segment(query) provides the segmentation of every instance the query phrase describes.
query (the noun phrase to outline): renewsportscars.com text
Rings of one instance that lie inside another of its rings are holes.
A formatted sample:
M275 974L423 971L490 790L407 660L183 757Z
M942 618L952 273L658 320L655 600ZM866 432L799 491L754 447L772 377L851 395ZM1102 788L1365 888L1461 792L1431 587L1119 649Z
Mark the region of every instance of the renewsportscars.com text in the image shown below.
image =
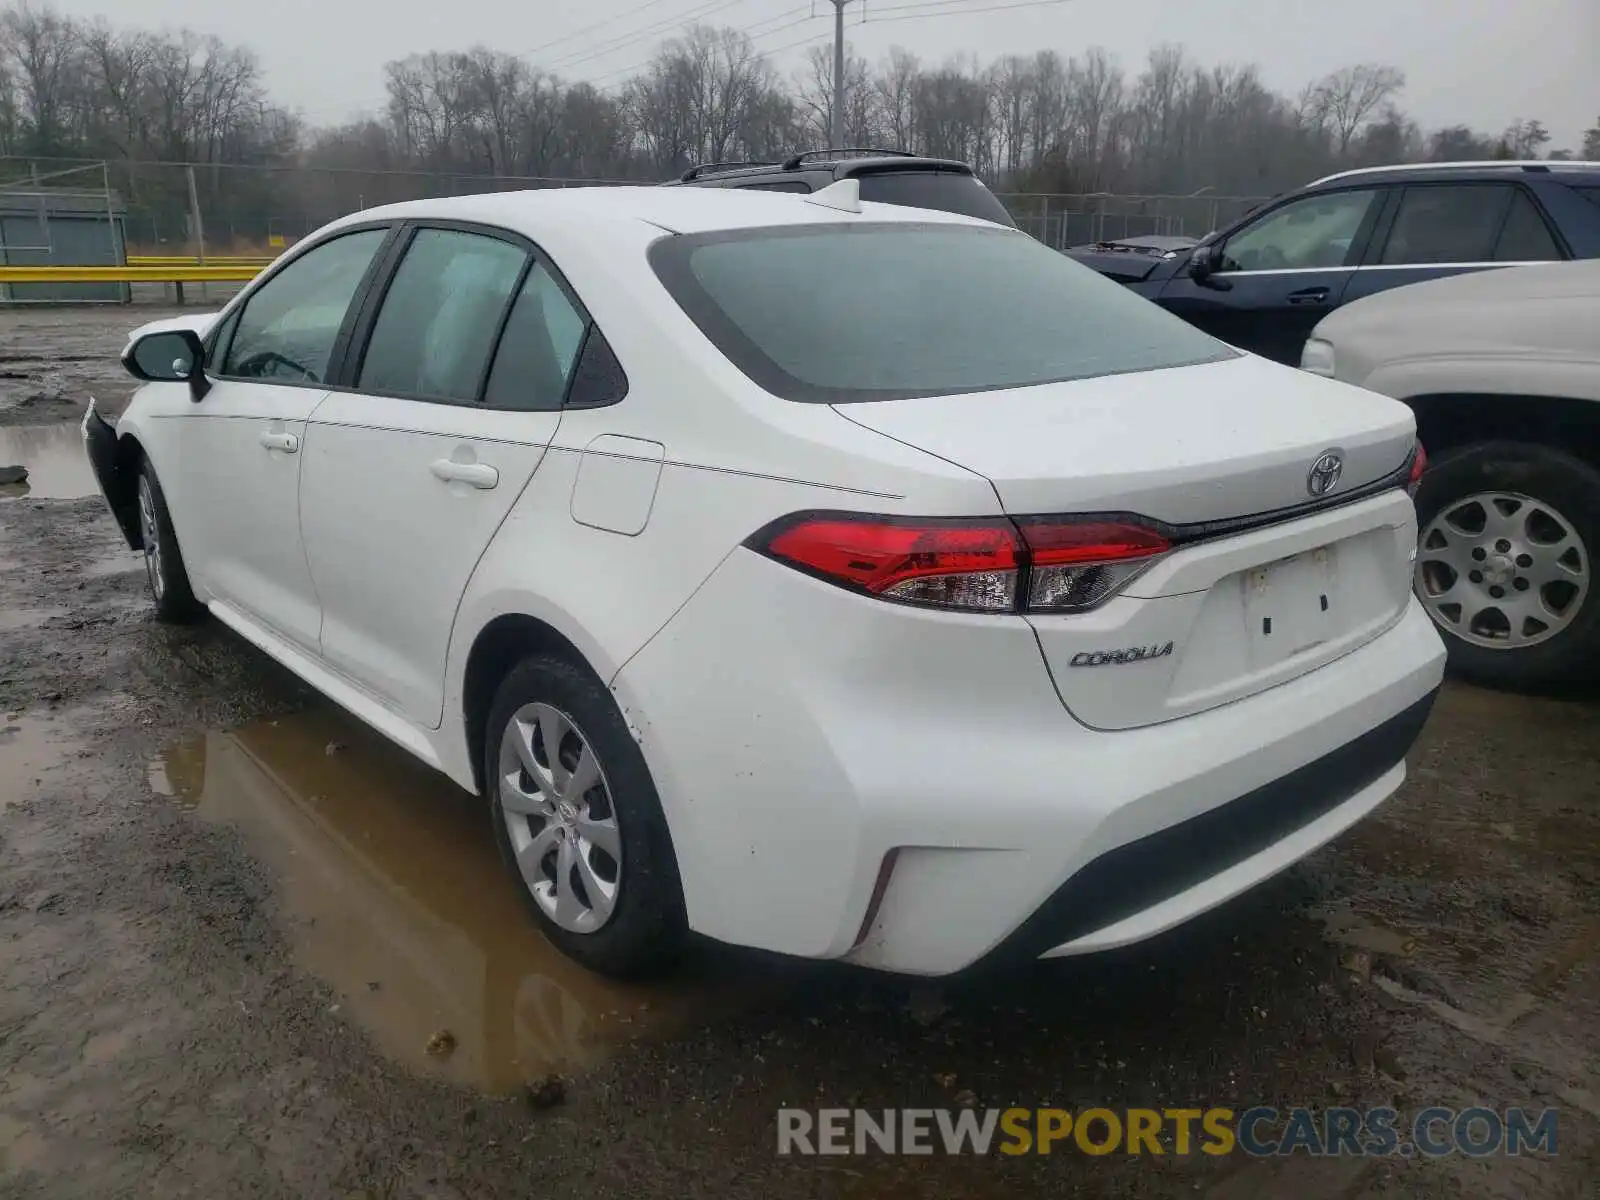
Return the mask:
M1406 1118L1393 1108L1251 1108L1239 1111L1230 1108L1030 1109L779 1109L777 1116L778 1155L956 1155L1081 1153L1088 1155L1225 1155L1241 1152L1254 1156L1412 1156L1557 1154L1558 1112L1554 1110L1427 1107Z

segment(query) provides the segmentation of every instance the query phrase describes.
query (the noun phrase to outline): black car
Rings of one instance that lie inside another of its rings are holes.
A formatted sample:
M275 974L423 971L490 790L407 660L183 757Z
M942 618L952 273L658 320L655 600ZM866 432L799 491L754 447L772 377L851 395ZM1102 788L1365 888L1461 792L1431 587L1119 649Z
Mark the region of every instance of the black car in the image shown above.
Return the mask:
M1554 161L1426 164L1354 170L1333 175L1265 204L1229 227L1208 236L1192 251L1116 252L1095 245L1067 252L1233 345L1296 366L1311 329L1333 309L1361 297L1409 283L1498 266L1600 256L1600 163Z
M782 161L717 163L695 166L665 186L690 186L809 193L850 177L859 181L860 199L956 213L1016 227L1007 210L965 163L881 149L847 148L796 154Z
M1109 277L1125 283L1137 282L1151 273L1156 261L1186 256L1201 242L1198 238L1179 235L1138 235L1111 239L1069 247L1066 252L1078 261Z

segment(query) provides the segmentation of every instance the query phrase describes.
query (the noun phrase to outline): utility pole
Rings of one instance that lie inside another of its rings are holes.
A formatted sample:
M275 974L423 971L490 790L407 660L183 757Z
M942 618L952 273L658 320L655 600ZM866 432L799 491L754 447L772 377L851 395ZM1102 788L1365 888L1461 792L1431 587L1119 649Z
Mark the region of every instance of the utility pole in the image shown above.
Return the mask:
M834 66L833 71L833 97L830 134L831 148L838 149L844 147L844 84L845 62L844 33L844 9L851 0L830 0L835 8Z

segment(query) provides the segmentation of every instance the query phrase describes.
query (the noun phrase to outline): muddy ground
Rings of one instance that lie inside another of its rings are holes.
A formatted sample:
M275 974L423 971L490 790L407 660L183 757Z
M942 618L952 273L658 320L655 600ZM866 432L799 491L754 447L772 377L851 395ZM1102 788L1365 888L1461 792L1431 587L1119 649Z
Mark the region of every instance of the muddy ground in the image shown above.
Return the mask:
M128 326L154 311L81 310L0 314L0 370L30 378L0 378L0 462L35 462L34 487L0 496L0 1196L103 1197L1067 1197L1593 1197L1600 1161L1600 703L1525 699L1448 686L1412 761L1411 781L1376 817L1272 884L1175 934L1130 951L939 987L705 946L677 977L647 989L608 986L550 954L517 908L476 803L337 714L216 623L175 631L151 620L139 564L85 484L72 427L88 389L117 406L127 393L110 363ZM984 1106L1427 1105L1559 1108L1557 1156L1288 1160L1126 1157L778 1159L774 1152L778 1106L936 1107L974 1101Z

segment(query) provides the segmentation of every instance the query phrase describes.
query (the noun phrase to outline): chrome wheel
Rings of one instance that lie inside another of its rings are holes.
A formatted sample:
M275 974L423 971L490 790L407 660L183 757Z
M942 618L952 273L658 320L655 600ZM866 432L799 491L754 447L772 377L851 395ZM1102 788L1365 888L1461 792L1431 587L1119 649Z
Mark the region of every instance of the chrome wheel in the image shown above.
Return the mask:
M536 702L520 707L506 725L501 743L496 784L498 804L522 878L540 909L562 929L591 934L604 926L613 914L621 888L622 848L616 813L604 770L591 744L570 716L550 705Z
M1493 649L1513 650L1547 641L1567 628L1582 609L1591 577L1588 550L1568 519L1551 505L1522 494L1484 491L1447 504L1428 524L1420 535L1415 580L1416 593L1438 625L1468 643Z
M163 597L164 588L163 565L160 536L154 497L148 475L140 474L138 486L138 499L145 563L148 579L155 599L159 601Z

